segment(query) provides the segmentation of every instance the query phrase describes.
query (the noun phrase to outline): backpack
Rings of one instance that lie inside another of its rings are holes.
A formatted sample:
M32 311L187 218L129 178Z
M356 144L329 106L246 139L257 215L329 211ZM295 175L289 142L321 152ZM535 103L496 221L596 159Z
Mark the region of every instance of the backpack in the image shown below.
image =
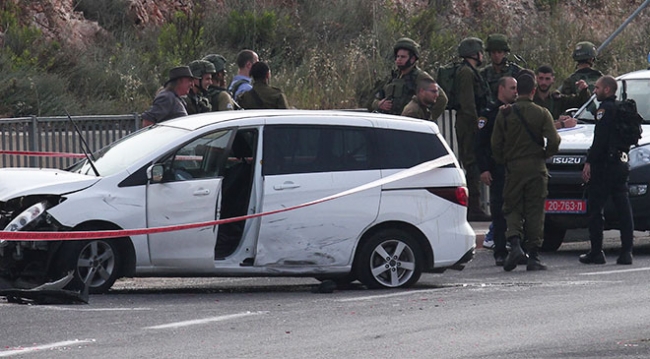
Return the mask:
M448 102L446 108L448 110L458 110L459 106L457 95L455 89L455 78L457 70L463 65L461 62L454 62L438 68L436 80L439 86L443 89L446 94L448 98Z
M633 99L627 99L623 101L616 101L616 115L615 128L623 145L627 147L638 144L638 140L641 138L643 117L638 113L636 103Z

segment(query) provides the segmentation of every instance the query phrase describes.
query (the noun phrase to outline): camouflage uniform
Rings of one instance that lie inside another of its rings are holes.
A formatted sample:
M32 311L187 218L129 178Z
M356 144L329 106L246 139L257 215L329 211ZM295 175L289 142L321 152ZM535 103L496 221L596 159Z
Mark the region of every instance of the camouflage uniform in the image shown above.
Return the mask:
M508 112L500 111L497 117L491 140L493 155L496 162L505 165L506 173L504 192L504 204L503 209L507 224L506 238L523 238L526 250L536 252L541 247L543 240L544 214L544 205L547 194L547 187L548 175L545 159L557 153L559 146L560 138L555 128L550 112L544 108L534 104L529 98L520 97ZM522 120L527 123L534 140L523 125ZM542 147L544 137L547 141L546 146ZM517 110L522 117L517 116Z
M252 90L245 92L241 95L238 104L245 109L285 109L289 108L287 100L281 89L276 87L272 87L263 82L257 81L253 85Z

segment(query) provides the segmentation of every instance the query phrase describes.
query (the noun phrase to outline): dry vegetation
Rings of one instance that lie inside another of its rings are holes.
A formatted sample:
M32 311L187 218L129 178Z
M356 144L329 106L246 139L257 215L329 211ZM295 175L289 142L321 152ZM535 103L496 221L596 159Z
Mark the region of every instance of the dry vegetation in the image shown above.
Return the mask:
M236 72L235 55L241 48L253 48L272 66L273 85L283 88L292 106L312 109L357 107L360 97L375 80L387 74L392 65L392 42L403 35L411 37L422 44L423 54L420 66L434 73L437 67L454 59L458 42L465 36L476 36L484 39L493 31L509 35L513 52L526 60L525 66L532 69L547 62L556 68L558 82L573 71L572 48L577 41L588 40L600 45L644 0L428 0L326 0L322 1L300 0L269 1L259 0L193 0L193 11L177 13L161 27L140 28L125 21L124 10L126 0L76 0L76 7L88 19L97 21L109 34L106 38L89 46L82 52L69 50L54 42L44 40L40 32L21 21L21 9L6 3L0 6L0 31L5 35L0 55L0 117L36 115L61 115L65 109L74 114L116 114L141 112L148 107L156 90L164 80L166 70L211 53L220 53L232 61L228 68L230 76ZM597 66L601 71L615 75L645 67L649 47L650 11L649 7L600 54Z

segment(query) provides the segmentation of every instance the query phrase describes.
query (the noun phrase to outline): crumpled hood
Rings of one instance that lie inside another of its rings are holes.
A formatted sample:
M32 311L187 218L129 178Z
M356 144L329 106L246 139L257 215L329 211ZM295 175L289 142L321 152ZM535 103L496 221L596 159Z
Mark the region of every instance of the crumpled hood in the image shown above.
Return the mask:
M560 152L586 152L593 142L594 130L595 125L591 124L578 124L576 127L572 128L557 130L561 137ZM639 145L642 145L650 143L650 125L642 125L643 129L642 137L639 141Z
M20 196L34 194L58 195L78 191L89 187L98 182L102 177L89 176L56 169L14 168L5 168L0 170L0 201L6 201Z

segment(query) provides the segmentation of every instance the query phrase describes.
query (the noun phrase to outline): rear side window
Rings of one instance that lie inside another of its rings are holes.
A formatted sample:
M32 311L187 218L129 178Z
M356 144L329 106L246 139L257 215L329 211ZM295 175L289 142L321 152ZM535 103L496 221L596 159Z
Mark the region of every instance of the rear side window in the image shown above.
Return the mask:
M381 169L399 169L412 167L417 165L443 156L449 154L439 137L434 134L415 132L384 129L376 129L378 137L379 160Z
M372 169L372 129L340 126L316 126L281 125L277 126L267 126L264 131L263 168L263 175L279 175L284 174L365 170Z

